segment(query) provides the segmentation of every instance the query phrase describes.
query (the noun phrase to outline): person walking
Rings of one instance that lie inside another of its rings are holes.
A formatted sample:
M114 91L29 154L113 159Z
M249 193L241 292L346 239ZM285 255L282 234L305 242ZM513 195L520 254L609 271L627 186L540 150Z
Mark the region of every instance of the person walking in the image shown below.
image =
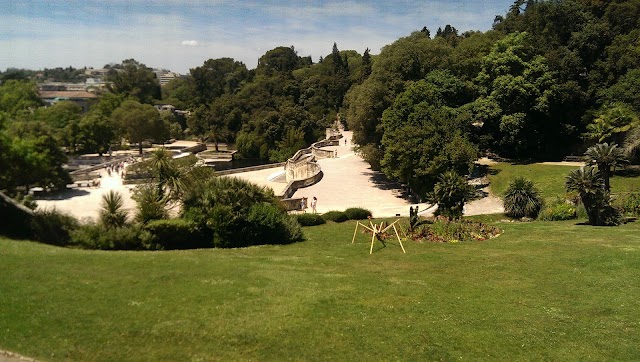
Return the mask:
M311 203L312 212L315 213L317 213L316 206L317 208L317 198L314 196Z

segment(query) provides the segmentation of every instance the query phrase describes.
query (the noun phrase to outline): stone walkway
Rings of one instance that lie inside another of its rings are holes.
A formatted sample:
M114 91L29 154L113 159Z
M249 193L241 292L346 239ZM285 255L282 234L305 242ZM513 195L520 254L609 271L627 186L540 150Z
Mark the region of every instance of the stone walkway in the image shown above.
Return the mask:
M337 152L338 158L322 159L318 161L323 171L323 179L316 184L296 191L294 198L307 197L309 206L313 196L318 197L317 212L322 213L332 210L344 210L350 207L361 207L371 210L375 217L392 217L396 215L409 216L409 206L419 206L420 214L426 216L430 215L434 209L431 205L410 203L399 184L387 180L382 173L373 171L365 161L353 151L352 132L345 131L339 146L326 147ZM123 195L125 208L131 211L135 209L135 202L130 198L134 185L123 185L119 176L107 174L106 170L99 170L102 176L100 188L82 187L69 190L37 200L40 208L48 209L53 208L66 212L80 219L87 218L97 219L102 196L110 190L118 191ZM262 170L240 173L232 175L260 185L272 188L276 194L280 193L286 185L279 176L284 170L282 166ZM472 215L504 212L499 198L488 194L488 188L485 189L487 197L471 202L465 206L465 215ZM344 143L345 138L349 143Z

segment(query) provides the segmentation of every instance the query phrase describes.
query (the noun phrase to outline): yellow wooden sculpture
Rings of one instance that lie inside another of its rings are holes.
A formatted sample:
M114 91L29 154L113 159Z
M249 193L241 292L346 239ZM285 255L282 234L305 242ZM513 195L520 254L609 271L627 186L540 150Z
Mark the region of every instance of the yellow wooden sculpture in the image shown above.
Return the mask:
M369 226L363 224L358 221L355 228L354 233L352 240L352 244L354 243L359 225L368 230L372 233L371 245L370 250L370 254L372 254L373 248L374 243L376 239L380 240L385 246L382 236L385 232L391 228L393 229L397 238L402 249L403 253L406 253L402 243L397 229L395 224L401 221L398 219L389 225L385 227L385 221L381 222L379 225L375 224L371 221L369 221Z

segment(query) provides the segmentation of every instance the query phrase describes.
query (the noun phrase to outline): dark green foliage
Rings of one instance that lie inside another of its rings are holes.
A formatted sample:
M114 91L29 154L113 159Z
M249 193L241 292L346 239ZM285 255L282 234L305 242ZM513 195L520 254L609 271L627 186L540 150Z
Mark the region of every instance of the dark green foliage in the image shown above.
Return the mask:
M597 165L599 172L603 179L604 183L603 187L608 193L610 190L610 178L613 166L614 169L617 165L626 161L623 151L617 147L617 144L610 144L604 143L602 144L597 144L588 148L584 155L585 162L589 165Z
M543 208L540 212L538 216L538 220L545 221L558 221L576 219L577 217L577 212L575 207L564 200L559 198L553 202Z
M99 215L99 219L102 225L106 228L119 228L124 226L127 221L127 212L123 209L124 205L124 201L122 195L118 192L111 190L102 196L101 207Z
M5 193L0 192L0 235L3 235L16 238L30 238L32 235L31 230L31 223L33 219L33 212L28 208L4 194Z
M345 212L341 211L337 211L333 210L334 211L329 211L323 214L322 213L322 218L327 221L331 221L339 223L347 221L349 219Z
M33 238L38 241L48 244L62 246L68 245L71 241L71 233L79 227L79 223L76 218L55 209L50 209L48 210L39 210L35 212L31 224Z
M507 216L518 218L526 217L535 219L542 208L544 203L539 191L535 186L533 182L522 177L517 177L510 182L505 192L503 199L503 203Z
M612 226L619 225L622 221L619 211L611 206L610 201L610 195L608 191L604 189L604 181L600 172L595 171L592 167L586 166L586 167L572 171L566 179L566 187L568 191L577 192L580 196L582 203L586 210L590 224L596 226Z
M193 183L184 196L182 213L183 217L195 223L212 241L214 247L241 247L268 243L285 244L300 240L301 236L299 226L295 220L287 216L285 211L281 208L272 191L238 178L226 177L215 177L211 179Z
M349 208L344 211L347 216L350 220L363 220L372 217L372 214L370 210L358 207L353 207L355 208Z
M301 214L297 214L296 216L298 223L302 226L312 226L321 225L326 223L325 219L319 214L305 213Z
M126 227L107 228L98 224L90 223L81 226L77 229L71 232L71 245L82 248L90 249L113 250L145 250L149 249L150 234L139 225L126 226Z
M435 215L441 215L445 216L450 220L457 219L461 217L463 213L464 204L475 197L475 188L467 183L466 178L459 175L452 171L448 171L438 177L438 181L433 190L428 196L429 201L438 205Z
M128 98L132 98L144 104L152 104L154 99L160 99L161 95L159 82L155 74L152 69L134 59L128 59L119 64L114 66L110 71L106 79L111 82L110 88L114 93L123 95Z
M150 244L150 248L164 250L184 249L205 248L212 247L211 242L211 238L207 238L205 234L191 221L183 219L169 219L167 220L154 220L147 223L143 228L151 234Z
M136 208L135 221L144 224L148 223L149 221L156 220L166 219L168 215L166 208L166 199L158 197L156 185L147 184L136 187L132 197L136 202L137 206Z
M254 243L259 245L266 244L287 244L302 240L302 233L299 225L293 216L289 216L276 206L272 204L263 203L253 205L250 210L247 219L251 228L250 236Z

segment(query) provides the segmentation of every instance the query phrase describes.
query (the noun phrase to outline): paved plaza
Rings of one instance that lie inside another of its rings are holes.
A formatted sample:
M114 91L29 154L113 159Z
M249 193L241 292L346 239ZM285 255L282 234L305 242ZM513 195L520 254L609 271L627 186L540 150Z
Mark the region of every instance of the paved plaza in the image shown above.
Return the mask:
M324 175L321 181L311 186L297 190L293 198L307 197L310 203L313 196L317 197L317 212L322 213L332 210L344 210L350 207L361 207L371 210L375 217L391 217L396 215L409 216L409 207L418 205L422 215L429 215L433 210L429 204L412 204L406 198L399 184L389 181L379 172L372 171L368 164L353 151L352 132L346 131L338 146L326 147L337 152L338 157L318 160ZM70 189L37 201L40 208L56 208L80 218L97 218L102 196L110 190L119 191L124 197L126 209L133 210L136 206L131 196L133 185L123 185L120 175L108 175L106 170L100 170L102 181L100 187L82 187ZM266 169L235 174L233 176L245 179L254 183L272 188L277 195L287 186L280 176L285 170L281 166ZM471 215L503 212L502 204L497 197L490 195L482 199L474 201L465 206L465 215Z

